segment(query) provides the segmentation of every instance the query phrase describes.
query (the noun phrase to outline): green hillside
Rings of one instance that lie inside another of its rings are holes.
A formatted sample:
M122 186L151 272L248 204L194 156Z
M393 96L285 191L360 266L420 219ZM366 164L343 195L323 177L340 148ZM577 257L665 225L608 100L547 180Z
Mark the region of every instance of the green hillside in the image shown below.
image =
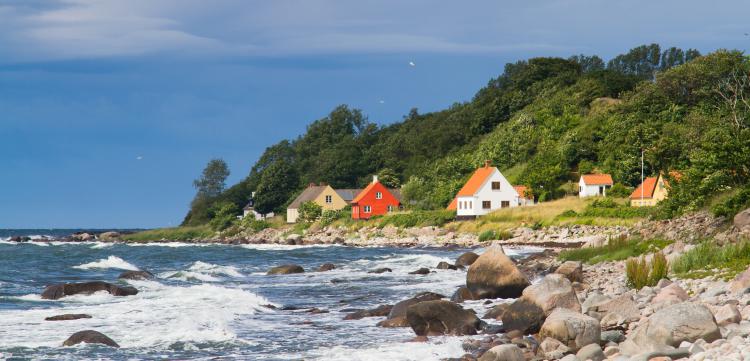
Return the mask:
M667 202L662 202L658 214L666 217L712 204L716 213L729 214L750 203L750 120L750 60L740 52L722 50L700 57L697 51L672 48L662 51L657 44L638 47L605 63L598 56L576 56L569 58L535 58L506 65L503 73L477 92L472 101L454 104L443 111L421 114L415 108L401 121L385 126L374 125L358 110L341 105L326 117L312 122L302 136L269 146L243 181L211 196L198 192L183 225L203 225L217 214L238 213L255 190L257 210L280 212L309 182L325 182L340 188L362 187L374 173L401 185L408 207L419 209L443 209L475 168L488 159L505 172L512 183L528 185L541 201L563 197L581 172L599 171L611 173L617 183L633 188L640 180L640 154L644 148L647 175L678 169L683 176Z

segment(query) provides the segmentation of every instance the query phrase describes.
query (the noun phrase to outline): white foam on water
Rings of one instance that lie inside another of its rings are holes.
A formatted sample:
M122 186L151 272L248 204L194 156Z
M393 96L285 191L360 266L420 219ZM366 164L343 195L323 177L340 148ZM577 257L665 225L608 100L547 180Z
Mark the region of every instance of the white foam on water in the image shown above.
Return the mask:
M157 275L161 278L175 279L187 282L201 281L204 282L219 282L223 279L214 276L198 272L184 271L178 271L176 272L164 272Z
M139 268L131 264L116 256L109 256L108 258L97 261L75 266L72 268L83 269L90 269L94 268L107 269L111 268L114 269L130 270L135 271L139 270Z
M188 270L193 271L206 273L213 274L220 274L232 277L243 277L243 275L238 271L236 267L232 266L227 266L217 265L200 261L196 261L196 262L192 264Z
M193 247L199 247L216 246L221 244L211 243L197 243L175 242L150 242L148 243L122 243L125 245L135 247L166 247L170 248Z
M159 274L159 277L164 278L176 279L184 281L189 281L218 282L222 281L222 277L226 276L236 278L244 277L235 266L228 266L218 265L200 261L195 261L188 269L179 271L173 271L163 272Z
M342 346L338 346L327 349L312 350L309 355L317 360L336 361L380 361L384 360L395 361L420 361L439 360L452 357L459 357L465 353L462 347L462 342L463 338L455 337L438 337L431 338L429 342L417 342L387 343L375 347L359 348L359 349Z
M262 306L270 303L266 298L241 289L229 288L206 284L185 287L167 286L151 281L131 281L141 291L135 296L117 297L106 294L83 295L64 298L56 302L62 302L62 307L49 309L13 310L0 310L0 348L23 347L59 347L68 336L83 329L95 329L109 336L124 348L150 348L165 349L177 342L232 342L247 343L237 337L232 325L236 319L243 317L243 328L249 321L247 316L260 312L274 312ZM94 318L60 322L43 321L45 317L68 313L84 313Z
M107 242L96 242L89 248L94 249L103 249L112 247L114 244L115 243Z
M309 248L319 248L342 247L346 247L338 244L322 244L300 245L293 245L271 244L245 244L239 246L247 249L259 250L263 251L270 250L268 251L283 250L287 250Z

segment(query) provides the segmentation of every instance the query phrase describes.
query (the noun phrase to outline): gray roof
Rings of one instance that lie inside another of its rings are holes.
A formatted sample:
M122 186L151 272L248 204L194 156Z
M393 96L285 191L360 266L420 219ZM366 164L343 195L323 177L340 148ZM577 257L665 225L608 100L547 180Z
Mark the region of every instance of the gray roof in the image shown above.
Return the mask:
M402 200L401 189L388 188L388 190L400 203Z
M310 186L301 192L302 193L296 198L291 203L287 208L292 209L298 209L302 203L315 200L323 191L327 186Z
M361 189L335 189L336 193L343 199L348 203L350 203L356 196L358 194L363 190Z

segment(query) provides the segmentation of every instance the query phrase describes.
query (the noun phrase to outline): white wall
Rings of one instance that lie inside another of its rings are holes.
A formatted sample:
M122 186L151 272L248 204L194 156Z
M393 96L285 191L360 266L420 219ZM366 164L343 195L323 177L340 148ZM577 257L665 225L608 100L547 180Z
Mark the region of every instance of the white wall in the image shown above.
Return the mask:
M298 209L287 208L287 223L296 223L299 215Z
M603 196L605 196L609 186L601 185L587 185L584 181L582 176L579 181L579 186L580 188L579 193L579 197L583 198L593 196L599 196L599 188L603 186Z
M501 201L509 201L510 207L515 207L519 205L519 196L513 187L496 168L490 177L488 177L478 191L472 196L466 196L458 197L457 212L457 216L480 216L501 208ZM491 209L482 209L482 201L491 201ZM492 190L491 186L492 182L500 182L500 190ZM462 202L471 202L471 208L463 208Z

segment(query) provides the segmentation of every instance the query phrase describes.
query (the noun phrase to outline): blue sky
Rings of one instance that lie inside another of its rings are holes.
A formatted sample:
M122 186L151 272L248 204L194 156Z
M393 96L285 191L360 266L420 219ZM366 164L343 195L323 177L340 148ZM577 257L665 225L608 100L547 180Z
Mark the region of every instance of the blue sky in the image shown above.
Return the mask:
M323 117L339 103L363 109L371 121L384 124L400 120L414 106L423 112L445 108L455 102L466 101L491 78L501 73L504 63L535 56L566 56L582 53L612 57L644 42L698 49L704 53L720 48L745 50L750 43L749 4L743 1L641 1L619 2L573 0L514 2L487 0L463 2L424 0L415 1L287 0L127 0L0 0L0 228L113 227L155 227L179 224L194 193L191 183L209 159L221 156L231 165L230 184L244 177L265 146L299 135L310 121Z

